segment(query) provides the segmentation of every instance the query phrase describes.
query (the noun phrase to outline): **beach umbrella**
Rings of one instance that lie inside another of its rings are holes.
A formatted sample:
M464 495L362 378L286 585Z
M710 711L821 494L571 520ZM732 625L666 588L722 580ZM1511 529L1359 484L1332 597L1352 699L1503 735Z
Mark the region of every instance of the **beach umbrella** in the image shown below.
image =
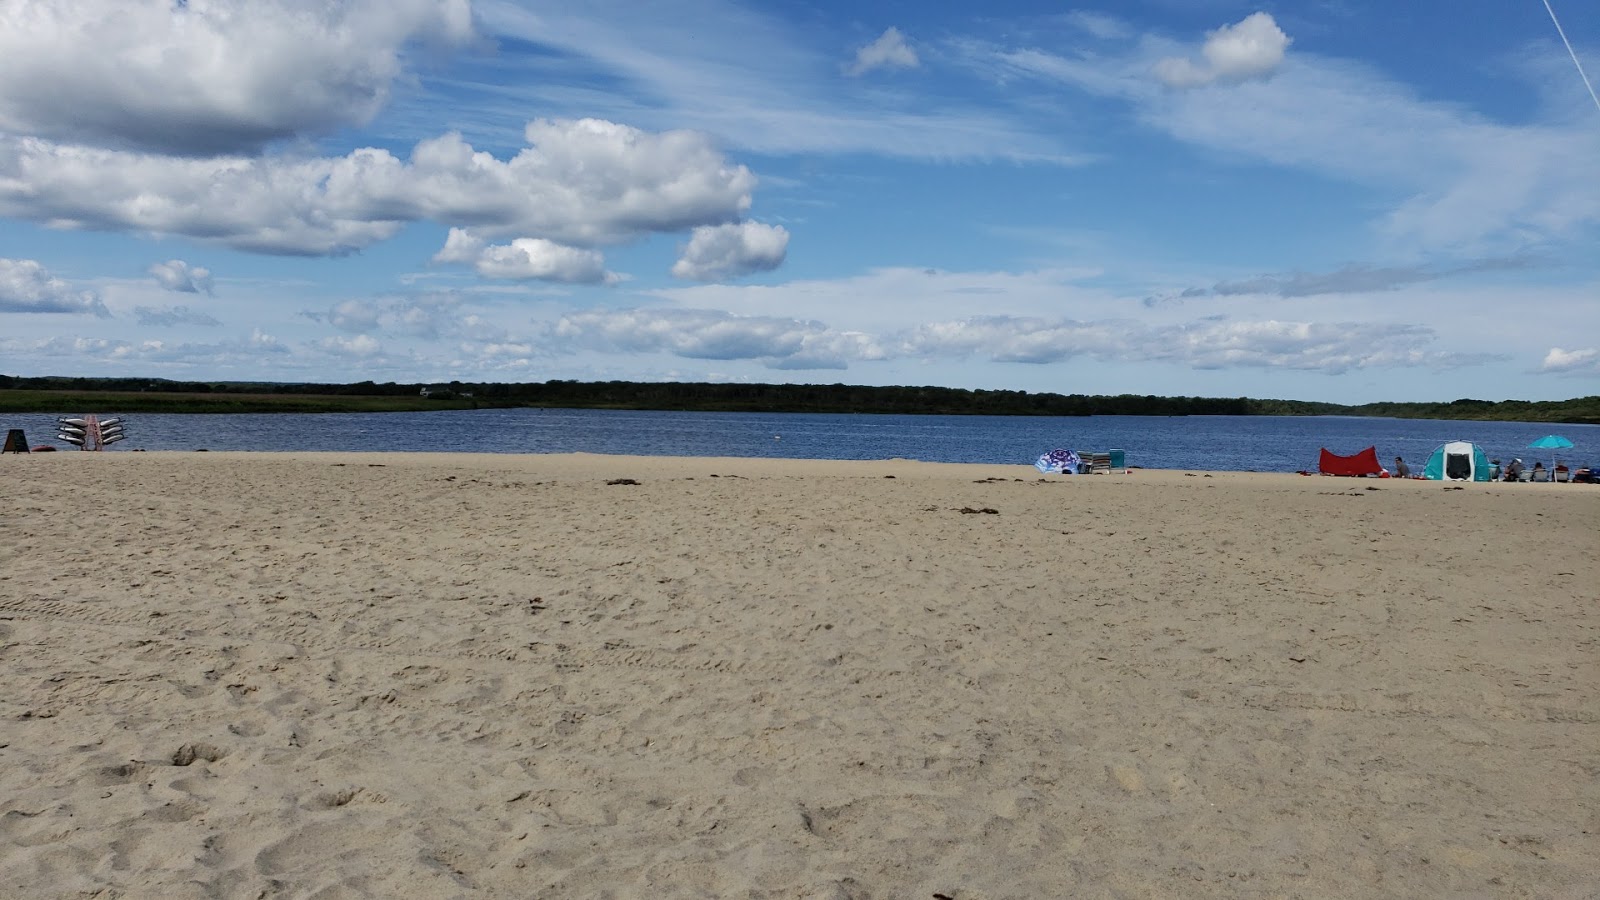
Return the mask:
M1077 474L1080 463L1078 456L1071 450L1057 448L1042 454L1035 463L1035 467L1046 473L1054 473Z
M1568 439L1559 435L1550 434L1530 444L1529 448L1540 449L1548 449L1552 451L1552 463L1550 475L1554 481L1556 464L1555 455L1555 450L1571 448L1575 445Z

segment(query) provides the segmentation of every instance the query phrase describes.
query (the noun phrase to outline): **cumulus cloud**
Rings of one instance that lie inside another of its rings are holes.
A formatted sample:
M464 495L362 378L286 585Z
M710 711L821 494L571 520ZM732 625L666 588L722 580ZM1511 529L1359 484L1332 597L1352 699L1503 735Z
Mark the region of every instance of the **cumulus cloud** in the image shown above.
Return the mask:
M907 43L903 34L896 27L889 27L878 39L858 49L854 61L845 68L845 73L853 77L878 68L915 68L921 63L913 48Z
M470 0L198 0L0 0L0 130L58 140L189 155L254 152L270 141L367 122L388 100L391 83L403 73L403 49L420 40L460 43L471 35Z
M334 306L327 314L326 321L340 330L358 334L367 333L378 329L381 318L381 309L377 304L363 300L346 300Z
M885 358L885 350L865 334L833 331L818 323L769 316L738 316L710 310L635 309L576 313L562 317L553 330L553 337L581 348L627 352L663 352L687 358L721 360L758 360L773 368L805 368L842 369L849 361Z
M175 260L152 264L147 271L164 288L170 291L188 293L211 293L213 286L212 272L207 268L189 265L184 260Z
M0 258L0 312L53 313L87 313L108 318L110 314L98 292L80 289L53 275L39 261Z
M525 131L529 146L507 161L476 150L455 133L420 142L405 161L382 149L364 148L333 159L281 157L189 159L65 145L34 138L0 138L0 215L71 227L190 236L254 252L305 255L334 255L352 252L393 236L407 223L424 219L461 227L474 239L512 235L585 246L624 241L652 232L674 232L736 219L748 209L757 179L746 167L729 163L703 135L686 131L652 133L608 122L590 120L530 122Z
M672 273L676 278L698 281L722 281L761 271L769 271L780 266L785 260L789 234L783 227L748 221L695 228L680 258L673 266Z
M342 331L353 334L374 334L382 332L432 340L445 336L452 336L471 329L471 317L462 315L465 298L453 292L440 291L414 294L344 300L324 313L305 311L304 316L314 321L324 321Z
M1120 327L1115 323L1092 323L1031 317L986 316L925 324L910 330L899 340L900 353L920 357L961 357L977 355L994 361L1036 363L1058 362L1080 355L1090 355L1106 358L1115 357L1124 345L1125 338L1137 330Z
M1267 77L1282 64L1287 49L1292 41L1267 12L1256 12L1237 23L1223 26L1209 33L1201 49L1202 63L1186 57L1171 57L1160 60L1155 67L1156 77L1170 87L1179 89L1203 86L1216 82L1237 82Z
M154 327L174 327L184 325L191 325L209 327L216 327L221 325L220 321L208 314L181 305L162 308L142 306L135 307L134 312L140 325Z
M433 258L433 262L470 264L483 278L513 280L537 280L575 284L616 284L623 277L604 268L604 255L595 250L576 248L540 238L518 238L505 245L491 245L463 229L451 228L444 247Z
M381 353L383 348L379 341L369 335L362 334L349 338L334 336L320 341L317 346L324 351L332 355L357 358L371 357Z
M1600 375L1600 350L1593 348L1566 350L1562 348L1551 348L1543 360L1539 371L1564 374Z

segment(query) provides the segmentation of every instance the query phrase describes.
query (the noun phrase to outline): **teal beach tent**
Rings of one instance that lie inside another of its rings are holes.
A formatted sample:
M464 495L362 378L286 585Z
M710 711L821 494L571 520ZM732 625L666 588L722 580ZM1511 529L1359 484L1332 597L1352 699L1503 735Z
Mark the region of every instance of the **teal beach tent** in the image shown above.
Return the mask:
M1423 471L1423 478L1431 480L1473 481L1486 482L1491 481L1491 466L1483 450L1474 443L1462 441L1453 441L1440 445L1429 458Z

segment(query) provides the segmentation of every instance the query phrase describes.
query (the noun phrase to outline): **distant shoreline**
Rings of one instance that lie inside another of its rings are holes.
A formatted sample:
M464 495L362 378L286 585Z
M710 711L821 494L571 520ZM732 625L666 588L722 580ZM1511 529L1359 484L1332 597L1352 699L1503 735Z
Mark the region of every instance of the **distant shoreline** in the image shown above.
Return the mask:
M56 414L90 409L130 413L207 414L415 412L482 409L588 409L699 412L943 415L980 415L1030 417L1144 416L1341 416L1401 419L1600 424L1600 395L1557 401L1489 401L1465 399L1444 403L1374 403L1355 406L1274 399L1039 394L1020 391L977 391L930 387L874 387L835 385L751 385L636 383L457 384L431 389L424 385L245 385L224 382L214 386L158 381L142 391L79 386L95 379L23 379L0 375L0 413ZM73 384L73 388L39 387L38 382ZM140 379L105 379L118 387Z

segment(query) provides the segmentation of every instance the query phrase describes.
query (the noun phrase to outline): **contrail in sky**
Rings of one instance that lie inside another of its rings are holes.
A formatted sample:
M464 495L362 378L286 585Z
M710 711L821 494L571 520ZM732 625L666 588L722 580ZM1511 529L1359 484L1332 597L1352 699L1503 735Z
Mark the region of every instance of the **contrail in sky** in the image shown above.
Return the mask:
M1572 46L1568 40L1552 6L1548 0L1544 0L1544 4L1583 81L1598 109L1600 109L1600 95L1597 95L1593 86L1590 82Z

